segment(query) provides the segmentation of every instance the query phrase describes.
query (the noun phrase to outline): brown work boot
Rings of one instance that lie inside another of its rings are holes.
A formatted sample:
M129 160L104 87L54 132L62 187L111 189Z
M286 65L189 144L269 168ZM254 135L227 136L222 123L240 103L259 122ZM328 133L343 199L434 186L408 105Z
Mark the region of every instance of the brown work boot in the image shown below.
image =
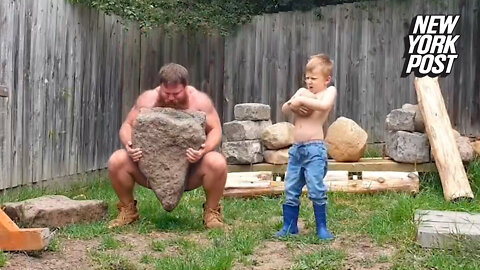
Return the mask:
M204 224L207 229L219 228L223 227L223 219L222 212L220 204L215 209L207 207L205 203L203 206L204 210L203 215L203 220Z
M137 202L136 199L135 201L127 205L126 205L121 202L117 202L117 207L119 211L119 213L116 219L110 221L108 227L109 229L126 225L131 223L139 219L139 216L138 211L136 206Z

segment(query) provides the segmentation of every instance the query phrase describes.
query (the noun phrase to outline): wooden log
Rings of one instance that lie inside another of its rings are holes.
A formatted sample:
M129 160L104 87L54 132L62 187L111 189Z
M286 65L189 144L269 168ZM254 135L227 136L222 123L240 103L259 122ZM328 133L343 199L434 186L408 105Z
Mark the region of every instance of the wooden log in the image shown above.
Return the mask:
M328 160L328 171L348 171L353 172L376 171L387 171L410 172L416 171L419 172L427 172L438 171L434 163L413 164L396 162L390 159L374 158L363 158L356 162L339 162L332 160ZM228 168L229 172L242 172L265 171L270 171L274 173L285 173L287 166L286 164L281 165L277 165L266 163L258 163L260 164L244 165L229 165Z
M273 180L272 171L260 171L258 172L236 172L228 173L226 182L225 189L234 188L266 188L270 186L270 182Z
M348 180L348 172L329 172L325 179L325 183L329 188L329 192L342 192L362 194L370 194L384 192L405 192L411 194L417 194L419 191L419 180L418 175L405 173L402 177L398 177L392 178L380 172L370 174L366 176L361 180ZM229 198L250 198L260 196L272 196L281 195L285 190L284 182L278 182L272 181L269 187L253 188L232 188L224 190L224 197ZM307 193L307 189L303 188L303 193Z
M453 201L464 198L474 198L473 194L461 159L453 133L450 121L440 89L437 78L424 77L415 79L415 86L420 110L424 119L426 132L431 146L442 184L445 199L448 201Z

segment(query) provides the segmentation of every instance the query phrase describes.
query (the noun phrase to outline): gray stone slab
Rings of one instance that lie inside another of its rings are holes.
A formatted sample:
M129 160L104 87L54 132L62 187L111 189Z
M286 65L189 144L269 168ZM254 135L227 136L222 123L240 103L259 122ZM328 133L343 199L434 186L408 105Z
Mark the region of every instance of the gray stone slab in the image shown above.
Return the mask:
M235 121L227 122L223 124L223 133L225 137L225 140L230 142L233 141L256 140L261 139L263 129L273 124L270 120L266 121Z
M241 103L243 104L238 104L234 106L234 115L236 120L250 120L255 121L268 120L272 119L270 117L271 110L269 105L258 103Z
M430 161L430 148L427 136L423 133L414 132L398 131L388 131L386 138L386 145L387 155L397 162L410 163L424 163Z
M425 248L451 248L461 243L471 244L470 241L476 241L480 242L480 214L471 214L463 212L444 211L416 210L414 220L418 224L417 239L418 244Z

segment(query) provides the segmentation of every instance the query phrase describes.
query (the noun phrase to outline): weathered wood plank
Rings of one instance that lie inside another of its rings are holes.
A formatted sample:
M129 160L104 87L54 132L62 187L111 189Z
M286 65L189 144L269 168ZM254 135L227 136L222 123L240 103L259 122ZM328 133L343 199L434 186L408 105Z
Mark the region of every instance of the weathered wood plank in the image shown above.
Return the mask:
M67 14L65 14L66 2L57 2L57 23L56 28L58 28L55 46L54 67L54 87L55 95L53 104L50 105L54 107L54 120L53 128L55 136L53 151L52 177L58 177L66 174L65 154L66 132L65 121L66 113L65 109L68 99L69 91L67 87L66 73L67 67L67 33L68 29L64 28L67 23Z
M2 169L2 173L0 173L0 188L5 188L10 186L11 172L11 146L10 107L10 98L1 97L0 102L0 153L5 153L0 156L0 165ZM0 36L0 84L4 86L4 89L10 89L10 73L7 68L10 61L8 56L8 52L11 47L9 40L11 36L9 33L9 15L13 12L9 9L10 5L10 1L1 1L0 4L0 26L0 33L6 33Z
M65 171L64 175L70 175L76 173L72 165L75 159L73 138L74 134L74 128L73 128L75 119L74 116L75 86L75 64L76 60L75 49L75 41L77 30L75 23L77 19L77 14L72 5L68 4L65 7L65 11L67 20L66 25L67 30L66 33L66 41L65 58L66 56L65 81L66 91L64 96L65 102L65 124L64 128L65 132L65 145L63 150L64 164L63 166Z
M23 120L24 106L23 71L24 63L23 59L24 57L23 53L24 49L24 2L14 1L13 6L13 24L14 22L12 41L13 62L11 67L13 75L12 79L14 84L12 88L14 94L13 96L14 108L12 112L13 135L14 147L13 163L12 170L13 168L12 185L15 186L22 185L23 181L23 161L24 163L23 154Z
M36 6L34 14L34 27L32 31L34 43L31 44L35 47L35 53L31 55L34 56L33 73L30 75L33 80L33 86L31 90L32 97L35 101L33 104L33 123L32 127L34 139L32 153L32 160L34 164L32 170L33 183L43 178L43 162L44 164L43 139L45 134L44 130L45 123L44 119L45 109L45 98L46 94L44 73L45 67L46 45L46 38L48 19L48 11L46 2L34 1L36 2Z
M373 171L383 171L416 172L424 172L437 171L434 163L415 164L399 163L389 159L368 158L364 158L357 162L337 162L333 160L328 160L328 170L337 171L348 171L352 172ZM265 163L258 163L260 164L244 165L228 165L229 172L239 172L262 171L271 171L275 173L285 173L287 166L286 164L282 165L276 165Z
M375 180L369 179L358 180L338 179L333 176L326 176L325 180L325 184L328 188L328 192L341 192L363 194L371 194L385 192L402 192L410 194L416 194L419 190L419 181L418 177L406 180L404 179L387 179L383 182L379 182ZM223 196L226 198L248 198L260 196L271 196L280 195L285 192L285 182L280 182L270 181L270 185L266 187L264 181L252 181L252 188L248 188L249 182L238 184L243 186L239 188L229 188L224 190ZM302 193L308 193L307 187L303 187Z
M124 119L132 107L139 93L140 89L140 55L141 51L140 46L140 33L137 29L135 24L130 23L125 31L126 31L123 54L123 61L122 68L123 66L122 83L122 119Z

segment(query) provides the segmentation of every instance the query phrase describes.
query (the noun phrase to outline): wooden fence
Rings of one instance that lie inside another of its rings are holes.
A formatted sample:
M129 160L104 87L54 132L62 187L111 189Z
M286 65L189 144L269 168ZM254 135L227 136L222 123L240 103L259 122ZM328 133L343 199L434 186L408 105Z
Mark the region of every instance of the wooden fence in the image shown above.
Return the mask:
M0 123L0 189L35 183L39 181L73 175L105 168L110 154L119 147L118 130L124 117L140 92L155 86L157 70L165 63L177 62L186 66L190 72L192 84L211 96L224 122L232 120L234 104L245 102L259 102L271 104L273 121L285 120L280 111L280 105L302 84L304 65L309 55L320 52L328 53L335 61L334 77L339 93L335 110L329 120L342 115L353 119L369 132L371 142L383 140L383 122L388 112L406 102L415 102L412 77L401 79L403 43L411 18L419 13L462 14L457 30L461 36L457 46L461 56L455 65L453 74L440 81L453 125L463 134L478 136L480 124L480 65L479 0L399 1L377 1L322 7L319 14L294 12L259 16L229 37L207 36L197 33L188 33L168 36L158 29L141 34L135 24L124 24L115 17L61 0L1 0L0 5L0 86Z
M218 104L222 104L223 66L223 38L218 36L205 37L199 34L184 34L171 37L165 36L161 29L141 35L135 24L125 25L115 17L106 15L101 12L60 0L1 0L0 5L0 85L4 86L0 100L0 189L35 183L39 181L72 175L105 168L111 153L120 146L118 132L125 115L141 91L154 86L157 72L161 64L173 61L183 64L190 70L192 83L209 94Z
M289 12L256 17L252 23L244 26L233 36L226 39L225 52L225 89L224 120L232 119L234 104L245 102L260 102L272 105L272 118L276 121L287 120L280 111L281 106L303 83L305 65L309 56L318 53L326 53L335 61L334 79L338 92L335 108L329 119L330 122L342 115L354 120L368 132L370 142L383 142L385 117L393 109L398 108L405 103L417 103L413 83L413 75L406 78L400 77L404 61L403 57L404 45L403 38L407 35L412 18L419 14L461 14L455 31L461 36L457 43L460 58L455 62L452 74L444 78L440 78L440 82L450 115L453 126L463 134L474 136L480 136L480 0L461 0L429 1L407 0L405 1L373 1L321 7L320 12Z

